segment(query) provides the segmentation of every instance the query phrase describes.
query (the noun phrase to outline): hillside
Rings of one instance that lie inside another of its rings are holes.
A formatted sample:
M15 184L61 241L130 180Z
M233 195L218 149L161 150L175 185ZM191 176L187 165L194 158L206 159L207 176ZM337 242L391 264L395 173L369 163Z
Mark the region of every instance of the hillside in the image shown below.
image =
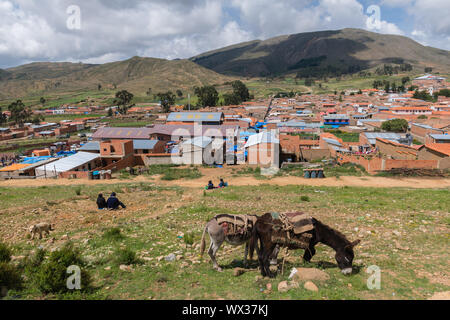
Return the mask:
M198 64L222 74L254 77L265 76L274 76L302 71L308 68L319 73L335 71L345 73L368 69L384 63L408 63L423 70L426 65L432 67L437 71L446 72L450 70L450 51L426 47L406 37L393 35L385 35L357 29L344 29L336 31L313 32L282 36L263 41L259 40L235 45L212 51L199 55L190 59Z
M0 99L5 99L44 94L56 94L60 92L97 91L99 83L105 89L123 89L130 90L135 94L144 95L150 87L154 93L163 90L190 89L194 86L209 84L220 84L232 79L200 66L188 60L175 60L171 61L162 59L134 57L128 60L98 65L93 65L77 63L34 63L4 70L0 70Z

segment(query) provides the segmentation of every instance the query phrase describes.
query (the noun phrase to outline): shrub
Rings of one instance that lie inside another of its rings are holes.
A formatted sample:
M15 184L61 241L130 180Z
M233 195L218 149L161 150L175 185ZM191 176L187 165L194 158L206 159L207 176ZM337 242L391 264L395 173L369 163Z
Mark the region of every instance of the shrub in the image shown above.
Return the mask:
M301 201L306 202L310 202L310 198L307 196L301 196Z
M67 272L68 267L73 266L78 266L81 270L81 290L85 290L89 288L91 281L90 275L88 273L85 268L85 264L81 257L79 249L74 248L72 244L68 243L62 248L51 253L48 260L39 267L35 275L35 281L40 291L44 293L58 293L73 292L67 286L67 279L71 276Z
M184 235L184 242L189 245L192 245L194 242L194 237L195 239L194 233L191 232Z
M117 249L115 252L115 262L119 265L131 265L136 264L140 262L138 258L136 257L136 253L133 251L127 248L122 249L121 247L121 249Z
M22 279L20 270L17 267L10 263L6 262L0 262L0 290L3 286L4 287L8 290L15 289L21 289L22 287Z
M8 246L2 243L0 243L0 262L9 262L11 259L11 251Z
M107 230L106 230L103 235L103 238L113 241L116 241L124 239L126 237L120 232L122 231L118 228L111 228Z
M77 196L81 195L81 189L82 191L81 187L76 187L75 190L75 192Z

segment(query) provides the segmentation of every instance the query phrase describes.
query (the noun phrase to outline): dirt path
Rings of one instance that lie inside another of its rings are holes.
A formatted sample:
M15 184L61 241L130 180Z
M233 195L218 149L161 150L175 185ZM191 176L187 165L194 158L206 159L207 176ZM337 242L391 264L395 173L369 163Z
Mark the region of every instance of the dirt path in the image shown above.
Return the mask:
M263 184L284 186L289 185L326 186L337 187L347 186L360 187L374 187L378 188L389 187L428 188L450 188L450 179L404 178L393 178L375 177L367 176L363 177L343 176L339 178L313 179L307 179L300 177L278 177L271 179L258 179L252 176L242 176L232 177L231 173L225 169L203 169L202 167L201 171L203 175L200 179L190 180L164 181L160 180L160 177L155 176L154 178L143 176L139 176L134 179L124 180L117 179L109 180L70 180L66 179L50 180L20 180L0 181L0 187L37 187L47 185L83 185L106 184L133 183L144 182L167 186L179 186L195 188L201 188L205 186L210 179L217 185L222 176L230 185L239 186L243 186L247 185L254 186Z

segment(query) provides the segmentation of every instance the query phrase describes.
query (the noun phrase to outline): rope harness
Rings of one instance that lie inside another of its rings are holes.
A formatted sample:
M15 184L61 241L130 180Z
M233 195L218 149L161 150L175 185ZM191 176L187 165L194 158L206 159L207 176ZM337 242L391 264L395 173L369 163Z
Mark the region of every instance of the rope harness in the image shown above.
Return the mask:
M247 233L251 232L253 227L256 222L257 218L252 216L244 215L223 215L218 217L217 215L216 220L223 229L225 236L247 235Z
M271 238L272 242L287 247L293 247L306 249L309 248L309 244L313 234L306 232L313 230L314 226L310 217L308 217L303 213L288 214L282 213L272 213L272 219L281 223L272 223L272 236Z

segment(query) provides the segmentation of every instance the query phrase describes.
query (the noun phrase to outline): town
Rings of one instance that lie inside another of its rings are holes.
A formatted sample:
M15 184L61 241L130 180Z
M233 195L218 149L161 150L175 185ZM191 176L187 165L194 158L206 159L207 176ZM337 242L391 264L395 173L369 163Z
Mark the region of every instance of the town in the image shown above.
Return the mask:
M269 98L246 101L241 104L211 107L206 106L194 111L187 111L186 105L175 105L165 112L160 104L141 107L137 105L129 109L126 115L127 120L139 118L144 119L141 127L108 127L108 120L115 117L125 117L116 111L117 107L65 107L32 112L37 115L80 115L75 120L62 120L57 123L42 122L13 125L0 129L2 146L0 178L7 179L57 178L86 179L111 179L112 174L131 168L147 167L153 165L197 165L226 166L241 165L277 169L298 164L306 169L320 166L321 161L334 160L337 166L349 163L362 166L370 175L397 170L445 170L450 168L450 109L449 84L445 78L428 74L412 80L412 85L416 90L403 93L393 93L378 89L346 90L338 94L308 94L285 98ZM413 97L419 92L438 93L436 102L431 102ZM11 111L5 111L4 116L7 122L11 115ZM110 109L115 112L109 117ZM14 151L20 145L20 152ZM90 114L105 115L95 117Z

